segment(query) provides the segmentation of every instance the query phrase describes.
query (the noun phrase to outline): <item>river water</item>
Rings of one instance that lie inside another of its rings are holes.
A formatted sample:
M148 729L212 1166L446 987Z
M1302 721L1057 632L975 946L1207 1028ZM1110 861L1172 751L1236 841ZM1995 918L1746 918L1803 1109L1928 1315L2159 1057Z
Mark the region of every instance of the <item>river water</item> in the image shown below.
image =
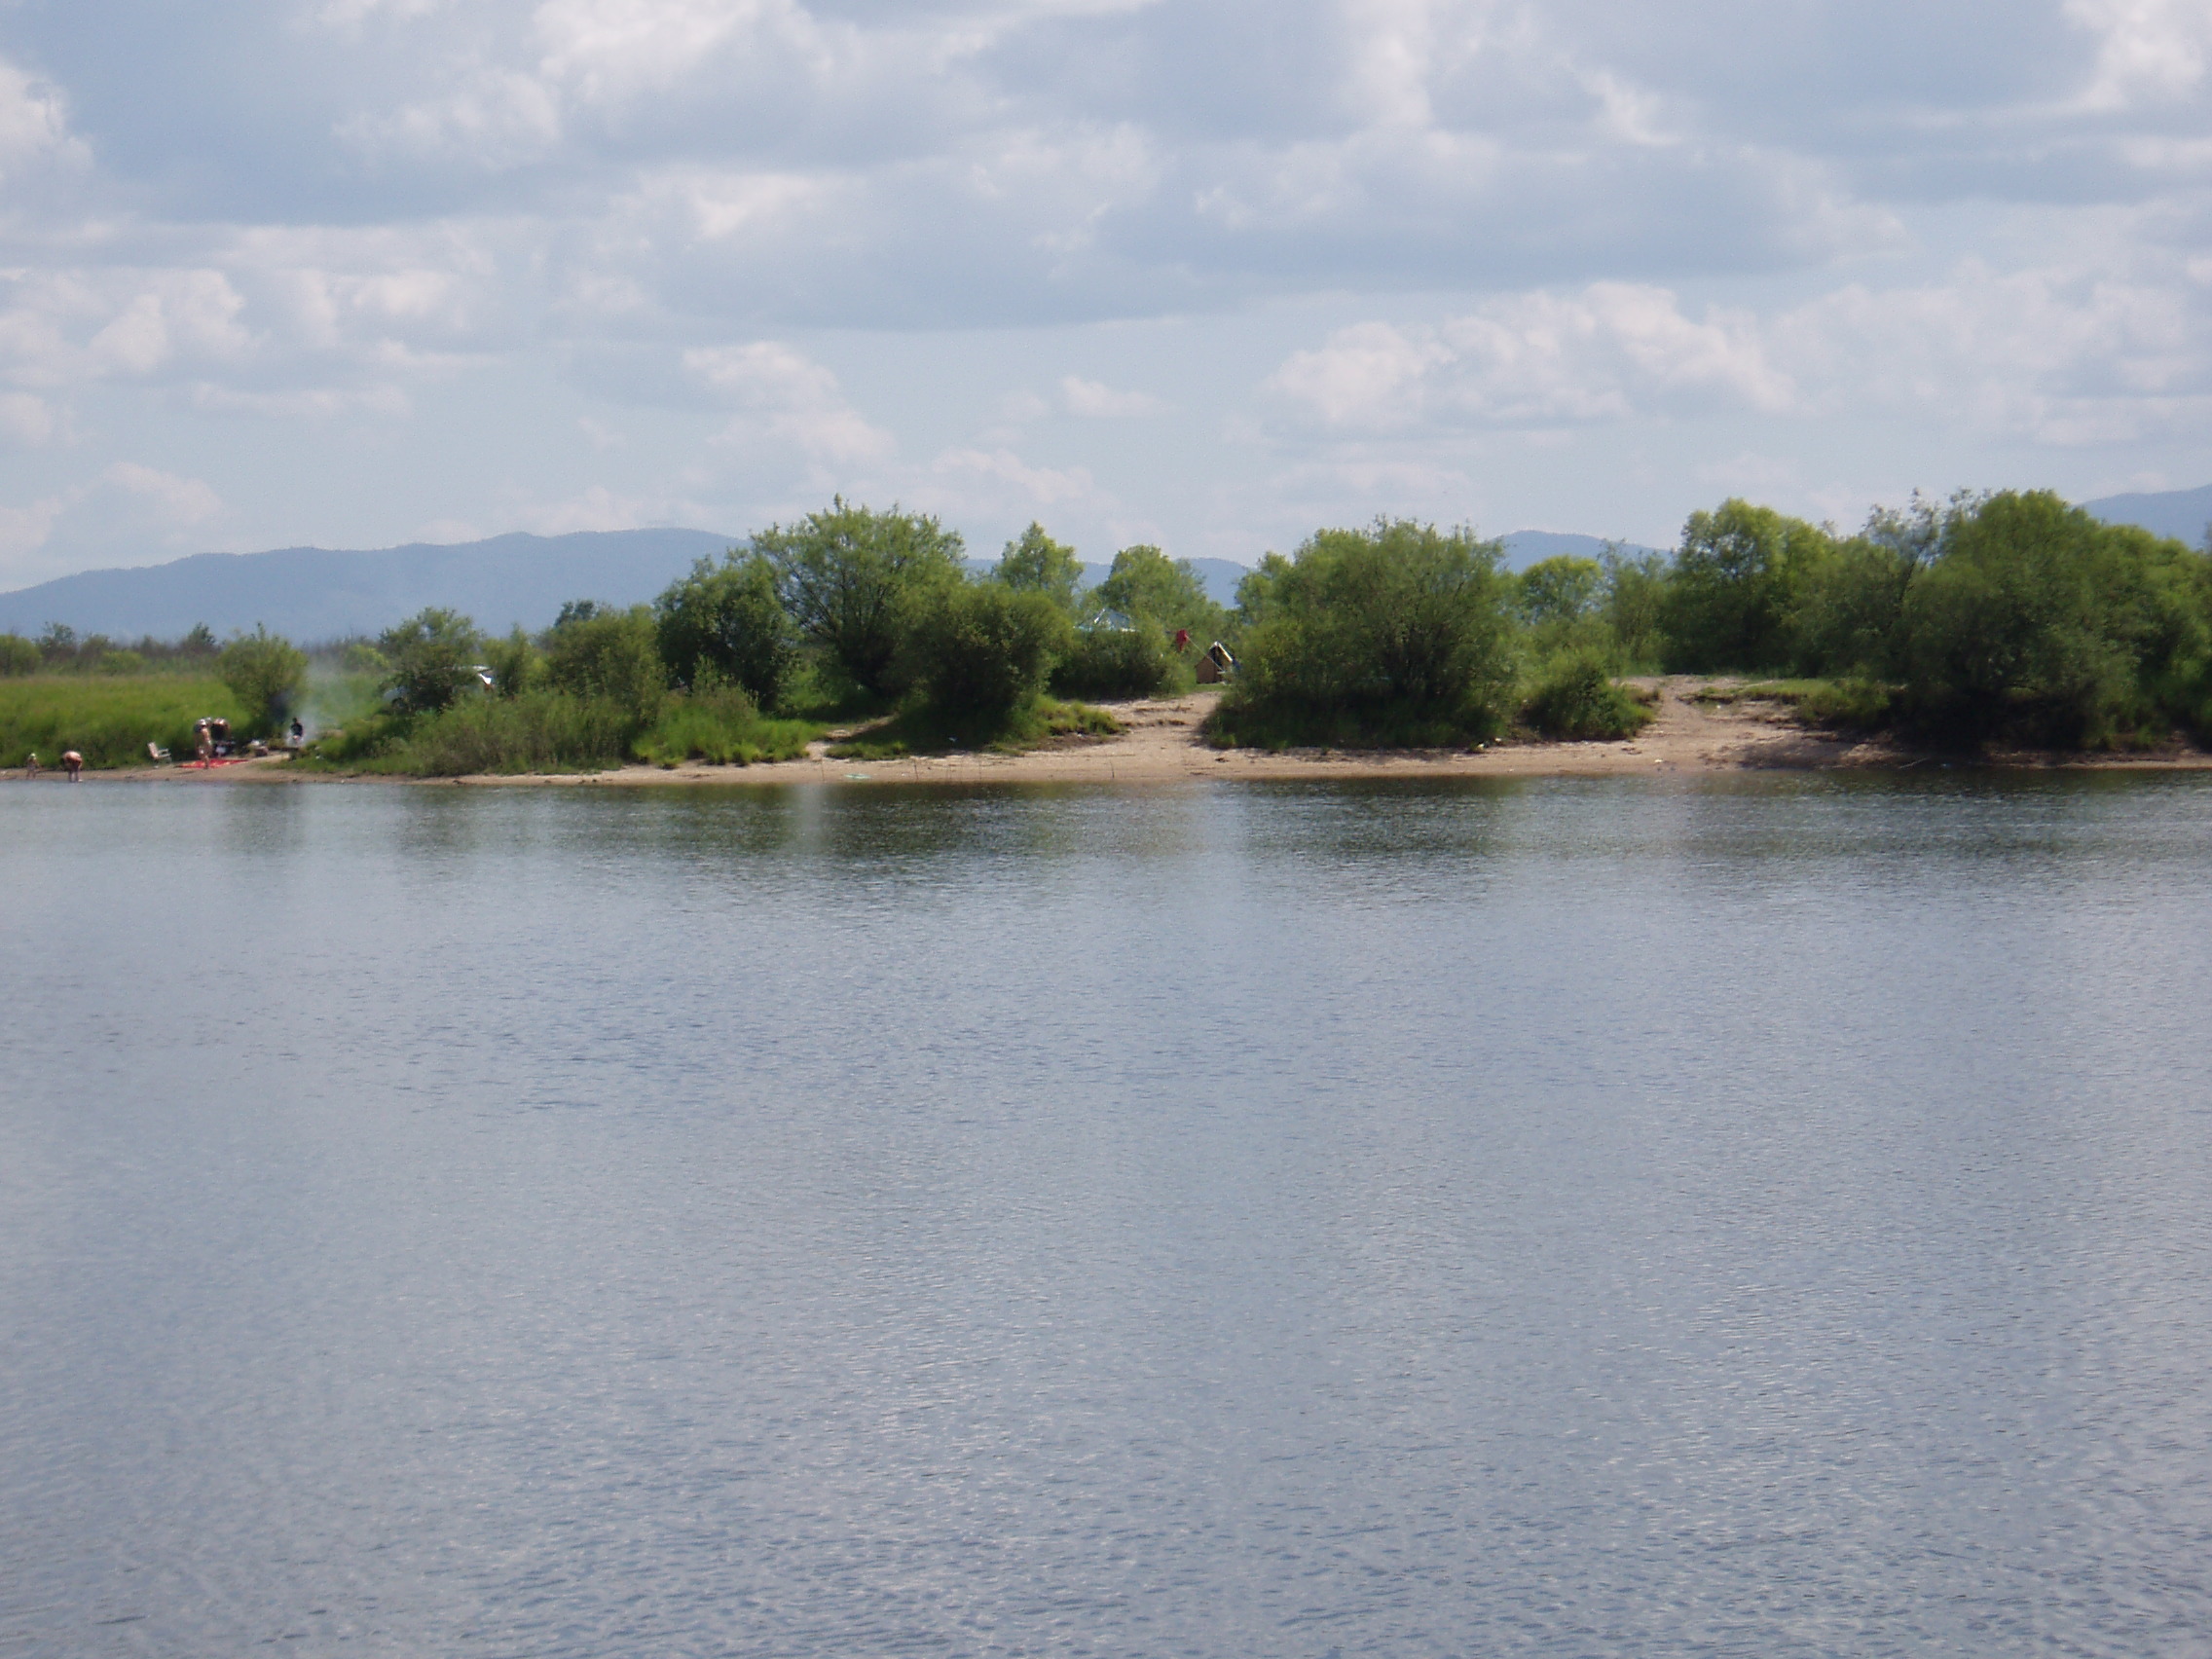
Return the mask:
M2199 778L2001 780L1958 774L1369 787L763 792L20 785L0 788L0 1655L1163 1655L2212 1654L2212 788Z

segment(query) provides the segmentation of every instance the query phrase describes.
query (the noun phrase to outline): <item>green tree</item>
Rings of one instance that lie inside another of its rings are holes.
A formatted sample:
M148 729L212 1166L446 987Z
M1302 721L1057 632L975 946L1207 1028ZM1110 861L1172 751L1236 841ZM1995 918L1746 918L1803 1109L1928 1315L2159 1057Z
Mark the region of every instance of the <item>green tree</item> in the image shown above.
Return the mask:
M1583 621L1597 612L1603 596L1604 571L1598 561L1564 554L1532 564L1517 577L1516 605L1524 620L1533 627L1566 626Z
M930 516L855 507L836 498L830 507L791 526L774 526L753 536L753 547L773 563L785 607L799 628L858 688L878 695L897 691L901 614L919 592L961 579L962 538Z
M1789 615L1792 578L1802 567L1830 550L1833 538L1823 529L1733 498L1713 512L1695 511L1687 521L1667 587L1664 616L1667 666L1677 671L1760 670L1778 667L1790 659Z
M380 636L377 649L389 665L383 682L386 689L396 692L400 706L411 713L432 713L450 706L465 687L477 683L474 669L482 654L482 640L470 619L442 608L428 608Z
M486 641L484 647L485 662L493 678L492 693L500 698L511 699L523 696L536 684L543 673L543 657L518 623L504 640Z
M776 567L763 554L730 549L719 565L704 558L661 595L655 605L658 651L672 681L688 688L697 682L703 664L710 678L743 686L760 708L774 708L796 662L796 631L779 594Z
M1321 531L1299 548L1288 569L1272 572L1262 621L1244 634L1239 677L1217 713L1216 730L1236 740L1429 743L1489 734L1499 728L1509 709L1515 672L1511 641L1510 580L1500 572L1501 544L1477 540L1470 532L1383 519L1369 529Z
M1074 613L1083 581L1083 568L1074 548L1052 539L1038 523L1033 522L1017 539L1008 542L992 574L996 581L1015 591L1042 593L1064 612Z
M1227 612L1211 600L1196 568L1185 560L1171 560L1157 546L1135 545L1117 553L1108 575L1095 591L1095 599L1103 607L1137 622L1153 622L1169 631L1187 630L1201 642L1226 631Z
M999 582L957 582L926 589L912 598L902 646L904 678L920 686L930 702L944 713L992 719L1009 715L1034 697L1043 687L1055 659L1068 649L1073 632L1067 614L1046 592L1013 589Z
M12 633L0 634L0 676L23 676L35 673L43 666L44 658L36 644L30 640Z
M266 734L285 716L305 685L309 658L282 637L271 634L259 624L252 635L238 635L223 646L216 660L216 673L246 713L249 730Z
M2187 696L2208 656L2203 556L2131 527L2106 526L2048 492L2001 492L1952 514L1943 525L1939 551L1908 587L1901 609L1902 662L1910 717L1925 727L1969 740L2000 735L2062 747L2098 744L2191 714Z
M1263 555L1258 565L1240 578L1235 591L1237 621L1241 629L1248 629L1267 619L1281 580L1292 568L1291 561L1278 553L1271 551Z
M1630 556L1617 546L1608 544L1600 557L1605 579L1601 606L1617 664L1624 672L1658 665L1664 652L1664 617L1668 578L1667 559L1655 552Z
M646 724L657 719L667 690L667 675L659 651L652 608L641 605L626 610L597 608L585 618L556 625L547 639L545 674L553 687L571 696L604 699L621 708L628 717Z

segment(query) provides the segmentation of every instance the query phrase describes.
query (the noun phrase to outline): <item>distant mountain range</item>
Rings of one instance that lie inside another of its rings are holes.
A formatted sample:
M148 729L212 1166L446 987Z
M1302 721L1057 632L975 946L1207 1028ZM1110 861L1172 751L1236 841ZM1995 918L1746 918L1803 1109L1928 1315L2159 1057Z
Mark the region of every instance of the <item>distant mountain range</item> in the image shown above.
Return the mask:
M496 633L517 623L534 632L551 624L564 602L584 597L624 606L652 599L702 556L714 557L743 538L696 530L655 529L545 536L519 533L454 545L419 544L370 551L290 548L251 554L199 554L158 566L87 571L0 595L0 631L35 636L55 621L122 641L175 637L203 622L220 636L260 624L304 644L375 634L428 606L450 607ZM1593 556L1605 545L1599 537L1527 530L1505 537L1508 565L1515 569L1560 553ZM1227 559L1192 560L1214 600L1229 606L1247 568ZM1106 565L1087 565L1092 582L1106 575Z
M2086 511L2110 524L2134 524L2199 548L2205 546L2208 529L2212 524L2212 484L2195 489L2161 493L2120 495L2081 503Z

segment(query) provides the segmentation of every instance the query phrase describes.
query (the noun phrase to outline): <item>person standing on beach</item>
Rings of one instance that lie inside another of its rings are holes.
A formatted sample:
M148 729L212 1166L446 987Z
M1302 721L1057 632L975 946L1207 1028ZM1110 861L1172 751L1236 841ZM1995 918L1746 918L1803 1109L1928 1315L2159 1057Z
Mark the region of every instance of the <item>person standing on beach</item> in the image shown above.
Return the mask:
M61 758L71 783L79 782L84 762L82 755L73 749L63 752Z
M30 752L27 756L25 767L25 774L28 779L35 780L39 776L41 768L38 756L35 752Z
M196 731L196 752L199 763L203 770L210 765L213 755L213 740L208 720L203 719L199 721Z

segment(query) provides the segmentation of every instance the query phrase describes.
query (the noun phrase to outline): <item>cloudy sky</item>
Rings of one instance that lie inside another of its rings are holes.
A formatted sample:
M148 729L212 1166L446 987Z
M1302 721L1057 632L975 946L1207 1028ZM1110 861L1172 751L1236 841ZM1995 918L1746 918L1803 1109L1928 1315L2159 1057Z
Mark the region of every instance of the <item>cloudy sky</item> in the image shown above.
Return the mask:
M1736 492L1846 524L1910 491L2032 483L2082 497L2212 481L2212 0L0 0L0 587L196 551L677 524L739 533L845 496L936 510L985 552L1035 517L1095 558L1136 539L1238 561L1377 512L1670 541L1686 511Z

